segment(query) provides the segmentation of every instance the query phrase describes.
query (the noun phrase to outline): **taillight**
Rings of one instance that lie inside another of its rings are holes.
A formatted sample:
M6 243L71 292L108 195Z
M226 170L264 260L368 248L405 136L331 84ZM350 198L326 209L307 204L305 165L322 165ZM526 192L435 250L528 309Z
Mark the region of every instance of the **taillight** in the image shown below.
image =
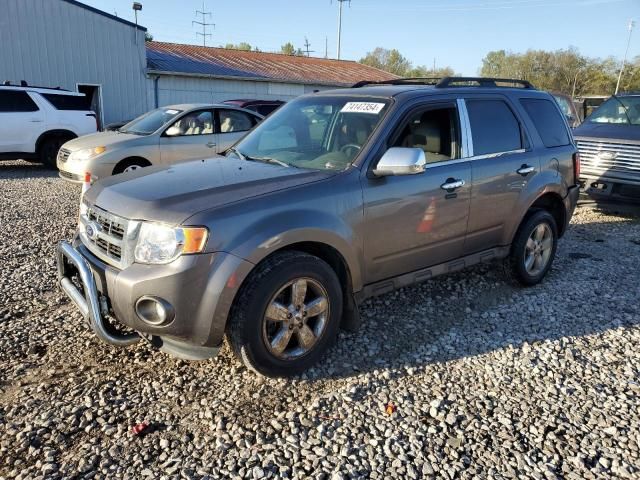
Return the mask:
M579 152L575 152L573 155L574 180L576 184L578 183L581 171L581 165L580 156Z

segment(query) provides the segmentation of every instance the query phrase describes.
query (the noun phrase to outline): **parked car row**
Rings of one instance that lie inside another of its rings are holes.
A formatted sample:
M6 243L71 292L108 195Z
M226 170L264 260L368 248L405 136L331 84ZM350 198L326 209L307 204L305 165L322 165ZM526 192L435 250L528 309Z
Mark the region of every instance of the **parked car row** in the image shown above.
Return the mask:
M360 322L358 304L370 297L485 261L503 261L510 278L524 286L539 284L551 267L559 240L566 231L579 195L579 156L569 128L554 97L522 81L491 79L446 78L432 86L404 79L302 96L281 107L220 156L196 156L197 160L150 167L99 180L85 192L81 204L78 231L72 242L61 242L58 248L59 282L101 341L124 347L144 339L163 351L187 359L206 359L216 354L226 336L239 360L252 370L268 376L292 376L312 366L334 342L340 327L356 330ZM139 136L161 153L176 137L224 133L223 106L183 106L156 110L123 128L131 133L108 134Z

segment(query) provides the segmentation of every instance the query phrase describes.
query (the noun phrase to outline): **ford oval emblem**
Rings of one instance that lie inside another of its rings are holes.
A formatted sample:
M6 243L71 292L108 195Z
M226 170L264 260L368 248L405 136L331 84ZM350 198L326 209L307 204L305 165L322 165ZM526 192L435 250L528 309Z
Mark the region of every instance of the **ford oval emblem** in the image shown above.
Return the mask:
M101 229L100 225L94 222L89 222L86 226L85 228L86 236L92 240L96 240Z
M611 161L615 159L617 156L617 152L609 151L602 151L598 153L598 157L603 160L607 161Z

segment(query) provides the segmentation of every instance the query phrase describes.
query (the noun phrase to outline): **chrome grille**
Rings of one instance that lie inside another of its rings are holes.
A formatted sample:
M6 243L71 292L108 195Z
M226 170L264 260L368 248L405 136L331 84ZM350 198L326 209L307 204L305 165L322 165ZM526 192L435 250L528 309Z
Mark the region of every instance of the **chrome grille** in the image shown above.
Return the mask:
M119 268L125 268L131 263L130 259L126 256L129 227L135 223L94 206L89 206L86 212L81 218L82 226L80 237L85 246L100 259L110 264ZM89 224L94 232L90 237L87 233L87 228Z
M640 178L640 145L636 145L612 142L578 140L577 143L580 153L581 163L581 168L584 173L589 173L591 172L601 174L608 171L615 171L617 175L624 174L632 178Z
M61 148L58 153L58 154L57 158L59 162L63 163L67 161L71 153L72 152L66 149L62 148Z

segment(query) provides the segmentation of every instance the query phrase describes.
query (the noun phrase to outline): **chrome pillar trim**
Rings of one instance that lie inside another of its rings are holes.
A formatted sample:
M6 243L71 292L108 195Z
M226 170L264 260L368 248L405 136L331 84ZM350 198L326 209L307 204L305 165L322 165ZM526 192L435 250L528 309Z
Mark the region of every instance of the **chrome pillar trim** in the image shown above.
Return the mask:
M63 241L58 244L57 253L58 277L59 283L62 289L76 305L98 338L106 343L120 347L129 346L139 341L141 337L136 333L121 333L110 331L101 312L99 297L92 271L87 262L70 243ZM65 274L65 259L74 265L78 271L84 291L84 295Z
M474 156L473 140L468 113L465 100L463 99L457 99L457 104L459 113L461 128L462 146L462 150L461 154L462 158L469 158Z

